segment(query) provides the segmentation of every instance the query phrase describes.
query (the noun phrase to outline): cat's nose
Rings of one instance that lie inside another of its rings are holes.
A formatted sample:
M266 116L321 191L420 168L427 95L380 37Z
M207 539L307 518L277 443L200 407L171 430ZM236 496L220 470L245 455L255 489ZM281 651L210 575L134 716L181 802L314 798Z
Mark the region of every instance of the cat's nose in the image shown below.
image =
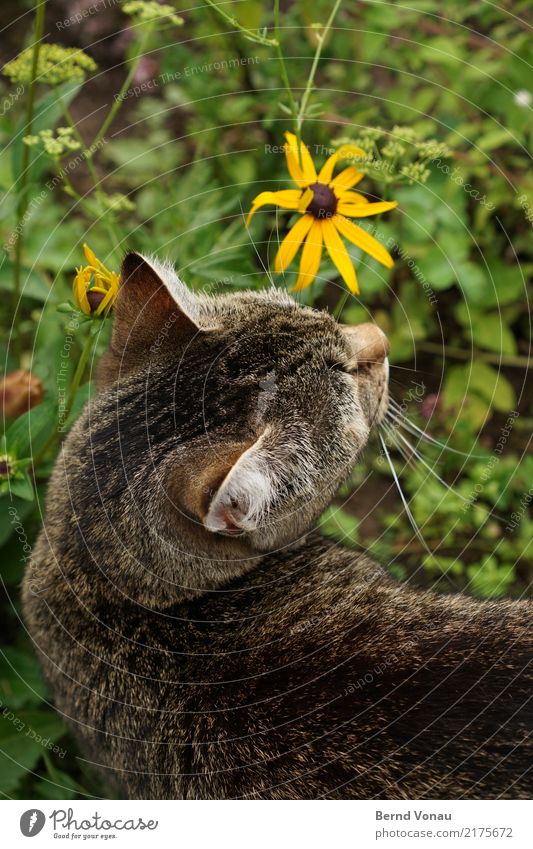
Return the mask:
M352 326L346 329L356 358L358 363L382 363L389 354L390 347L388 339L382 330L376 325L372 323L363 323L363 324Z

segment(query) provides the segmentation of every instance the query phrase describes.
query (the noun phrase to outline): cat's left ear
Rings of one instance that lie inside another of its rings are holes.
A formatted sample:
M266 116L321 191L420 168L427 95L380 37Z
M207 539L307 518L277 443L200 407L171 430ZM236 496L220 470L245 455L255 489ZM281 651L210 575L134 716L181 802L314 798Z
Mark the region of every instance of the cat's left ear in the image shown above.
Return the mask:
M115 302L111 345L99 368L99 382L105 384L113 381L120 374L126 374L147 363L152 355L156 355L159 351L186 345L200 330L199 321L200 305L198 299L178 278L171 266L161 263L154 258L131 252L126 255L122 263L119 293Z
M263 435L238 457L211 495L203 522L208 531L230 535L238 535L244 532L255 530L265 518L274 496L275 482L272 466L265 448Z

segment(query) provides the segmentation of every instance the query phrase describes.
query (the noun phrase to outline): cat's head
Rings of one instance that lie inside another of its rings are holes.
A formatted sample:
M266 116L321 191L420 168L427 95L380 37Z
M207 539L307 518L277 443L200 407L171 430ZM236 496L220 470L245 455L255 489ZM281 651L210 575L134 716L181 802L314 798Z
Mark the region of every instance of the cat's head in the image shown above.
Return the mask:
M168 522L174 516L182 532L185 523L212 546L227 551L230 540L239 550L266 551L294 540L307 531L332 499L340 483L346 479L388 403L388 343L383 333L374 325L345 326L337 323L328 313L301 306L284 291L275 288L215 296L196 295L181 282L170 267L136 254L128 254L123 263L121 287L116 305L111 346L100 366L99 383L117 400L122 422L121 451L124 462L150 467L151 482L144 478L140 492L157 501Z

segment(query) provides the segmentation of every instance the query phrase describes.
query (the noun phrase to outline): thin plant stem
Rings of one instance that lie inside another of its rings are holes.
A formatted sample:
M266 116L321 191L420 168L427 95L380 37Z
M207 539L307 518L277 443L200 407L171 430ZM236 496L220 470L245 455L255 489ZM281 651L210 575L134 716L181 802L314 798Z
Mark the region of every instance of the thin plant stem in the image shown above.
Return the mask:
M26 189L28 185L31 150L28 145L24 145L22 154L21 175L21 199L18 205L17 225L15 231L15 251L13 305L13 330L14 348L17 359L20 359L21 341L19 337L20 314L19 305L21 286L22 253L24 232L24 220L28 206L28 201ZM46 0L37 1L36 8L33 49L31 71L26 109L25 133L31 136L33 125L36 81L39 55L44 29Z
M123 96L129 87L139 63L144 53L145 48L153 31L153 27L147 26L134 57L132 57L130 68L116 97L108 113L94 139L89 149L90 156L92 156L91 150L97 147L109 128L122 104L123 100Z
M99 204L101 217L107 229L111 240L117 249L120 247L120 240L115 230L112 211L105 208L104 196L96 169L92 160L92 150L94 150L95 142L88 148L74 120L69 108L58 92L54 87L54 92L59 106L68 125L73 131L77 140L81 144L86 164L93 183L96 198ZM69 187L73 188L71 183L69 182L64 174L60 171L60 176Z
M66 421L71 410L77 393L90 355L96 339L96 334L91 326L90 331L83 347L70 387L67 399L64 417Z
M228 24L236 29L244 35L249 40L255 43L261 44L265 46L273 47L277 47L276 39L272 39L255 32L243 26L231 15L226 12L212 0L206 0L207 4Z
M292 114L293 121L298 144L298 154L300 166L302 166L301 143L301 128L298 119L298 111L290 83L281 44L280 33L280 19L279 0L274 0L274 20L276 47L276 52L280 67L280 71L283 83L286 90L289 103L289 107Z
M339 320L350 295L350 292L347 290L345 290L339 299L333 313L335 319Z
M326 38L331 28L339 8L341 4L342 0L336 0L325 26L322 32L317 36L318 42L305 89L301 100L297 118L300 130L303 124L310 96L312 92L316 71L320 60L323 47Z
M419 342L417 345L417 350L444 356L448 356L453 359L469 360L473 360L491 363L502 366L507 366L521 368L530 368L532 363L532 358L527 356L513 355L505 355L497 353L474 351L469 351L452 346L442 346L436 343L428 342Z

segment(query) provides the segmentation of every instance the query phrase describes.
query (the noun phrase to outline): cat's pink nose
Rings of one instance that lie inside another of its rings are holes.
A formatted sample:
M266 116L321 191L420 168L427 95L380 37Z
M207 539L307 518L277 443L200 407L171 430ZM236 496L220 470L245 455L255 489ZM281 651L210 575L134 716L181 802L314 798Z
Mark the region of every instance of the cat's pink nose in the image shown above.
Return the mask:
M372 323L364 323L362 324L348 327L344 330L348 335L356 358L358 363L382 363L389 353L390 347L389 341L383 331L376 325Z

